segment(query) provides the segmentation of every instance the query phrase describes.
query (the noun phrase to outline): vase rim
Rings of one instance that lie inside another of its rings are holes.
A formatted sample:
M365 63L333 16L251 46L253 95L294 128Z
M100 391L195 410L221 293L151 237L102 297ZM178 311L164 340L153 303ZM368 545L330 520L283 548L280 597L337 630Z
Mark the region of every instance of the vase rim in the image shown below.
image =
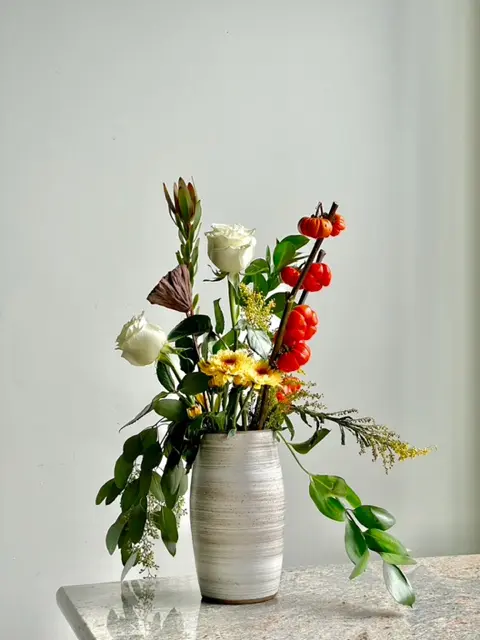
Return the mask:
M262 429L260 430L249 430L245 431L241 430L237 430L233 437L249 435L255 434L257 435L266 434L273 435L273 429ZM213 437L228 438L228 432L222 432L220 433L206 433L203 437Z

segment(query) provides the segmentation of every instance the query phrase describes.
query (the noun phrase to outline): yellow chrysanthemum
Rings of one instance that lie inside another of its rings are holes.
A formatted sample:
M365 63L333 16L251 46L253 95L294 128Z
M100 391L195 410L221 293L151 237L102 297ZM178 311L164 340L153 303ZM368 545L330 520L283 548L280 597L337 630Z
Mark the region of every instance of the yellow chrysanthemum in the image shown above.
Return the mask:
M221 372L235 376L236 375L241 375L245 370L245 369L251 365L251 360L247 353L247 352L241 350L237 351L225 350L220 352L215 356L218 368Z
M216 372L211 378L209 382L209 386L220 388L233 381L233 377L231 376L220 372Z
M267 386L275 387L281 384L282 380L282 373L271 368L267 361L260 361L258 362L254 362L251 368L251 381L256 387Z

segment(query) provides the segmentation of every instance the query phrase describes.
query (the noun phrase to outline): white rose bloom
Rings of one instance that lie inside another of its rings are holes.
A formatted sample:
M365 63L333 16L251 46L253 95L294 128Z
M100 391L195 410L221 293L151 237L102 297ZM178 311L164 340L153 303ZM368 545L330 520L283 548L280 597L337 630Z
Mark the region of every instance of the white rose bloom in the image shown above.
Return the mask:
M135 366L144 366L149 365L156 361L162 349L167 341L167 337L164 331L158 326L147 322L143 312L139 315L134 317L124 325L116 341L116 349L122 350L122 357Z
M205 234L208 241L208 256L213 263L220 271L230 274L237 274L244 270L252 260L256 243L256 239L254 236L255 230L251 230L247 229L241 225L236 225L213 224L211 231Z

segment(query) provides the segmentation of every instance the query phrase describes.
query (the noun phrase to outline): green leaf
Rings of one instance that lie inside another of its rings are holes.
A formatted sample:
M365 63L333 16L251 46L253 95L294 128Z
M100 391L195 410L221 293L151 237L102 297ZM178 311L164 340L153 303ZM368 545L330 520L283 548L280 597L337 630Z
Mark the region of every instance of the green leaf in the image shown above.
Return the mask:
M297 453L306 454L310 451L330 433L330 429L324 428L318 430L307 440L303 442L299 443L291 443L290 446L294 448Z
M120 494L122 490L121 488L117 487L117 486L113 480L113 482L108 491L108 493L105 502L106 505L113 503Z
M110 490L113 484L115 487L115 483L114 479L111 479L105 483L99 490L97 494L95 502L96 502L96 505L100 505L107 497L109 494Z
M132 510L129 519L129 534L131 541L135 544L139 542L142 538L145 526L146 520L147 515L145 509L140 505L135 505Z
M225 429L226 417L226 413L223 411L212 416L213 419L218 428L218 430L223 432Z
M124 567L121 574L121 578L120 582L123 582L125 579L130 570L134 567L137 562L138 551L135 551L129 555L124 564Z
M220 303L222 299L215 299L213 305L214 303L215 327L215 332L220 335L224 332L225 326L225 320L223 312Z
M269 276L267 282L267 286L268 292L272 291L278 287L282 282L281 278L278 274L274 273Z
M186 362L188 359L194 365L198 362L199 358L197 350L193 338L189 337L184 337L176 340L175 345L178 350L178 354L180 358L180 365L183 371L187 373L191 372L194 368L190 368L191 364Z
M133 469L133 462L127 460L121 455L117 460L115 465L114 474L114 478L116 486L120 489L124 488L128 480Z
M148 469L142 469L138 478L139 482L139 488L138 495L139 501L147 497L150 490L152 477L152 470Z
M285 415L284 421L288 430L290 434L290 438L292 439L295 435L295 431L294 426L289 416L287 415Z
M280 272L284 267L288 265L295 259L296 249L295 245L287 240L284 240L277 244L274 250L273 257L273 261L276 272Z
M155 470L152 474L150 489L150 491L155 498L160 502L163 503L165 500L161 487L161 477Z
M214 354L221 350L228 349L232 348L234 344L235 338L235 333L233 329L228 332L220 339L214 344L212 350Z
M253 279L254 289L259 292L264 296L268 294L270 289L267 280L263 274L254 274Z
M109 553L111 555L113 554L116 548L121 534L126 523L126 518L122 513L112 526L111 525L107 532L106 537L106 546Z
M152 445L156 442L158 437L158 431L156 427L150 427L145 429L139 434L142 442L142 448L144 452Z
M366 542L361 530L355 522L348 516L345 521L345 535L344 539L346 552L352 563L356 565L368 550Z
M385 553L381 552L380 555L384 561L389 564L400 565L416 565L416 560L409 556L400 555L389 553Z
M266 249L266 261L269 266L269 268L272 262L272 257L271 250L269 246L267 246Z
M415 602L416 597L412 587L408 579L404 574L397 566L384 562L383 565L383 573L385 584L387 589L394 599L400 604L412 607Z
M121 499L121 506L122 512L128 511L139 499L139 479L134 479L131 483L127 484L126 488L124 490Z
M210 318L206 315L197 314L188 317L181 322L169 333L168 338L169 341L175 341L186 336L201 335L207 333L213 329Z
M309 243L310 239L302 235L295 234L297 235L290 235L285 237L281 242L288 242L294 246L296 250L298 250L304 246Z
M275 303L274 314L278 317L282 316L285 308L288 295L288 292L278 292L267 298L266 302L274 301Z
M364 532L364 536L368 546L371 550L379 552L391 553L403 556L408 556L409 554L407 550L400 541L390 534L382 530L373 528Z
M349 577L350 581L358 577L366 570L370 556L368 549L367 549L357 563L355 567Z
M141 468L143 470L152 470L159 466L161 461L163 452L159 442L154 442L144 453Z
M272 349L272 342L270 338L266 332L261 330L249 328L247 330L247 339L248 343L252 350L256 352L262 359L267 359Z
M368 505L361 505L354 510L354 515L361 524L367 528L374 528L384 530L391 528L396 522L395 517L386 510L379 507Z
M142 418L146 415L151 411L153 410L153 406L155 399L159 396L157 396L147 405L132 419L120 428L120 432L121 431L125 428L133 424Z
M269 273L269 265L265 259L259 258L252 261L247 267L245 271L245 275L254 275L262 273Z
M170 393L174 393L176 389L174 381L171 373L170 368L165 362L158 361L156 367L156 374L159 381L162 386Z
M325 487L315 479L319 476L312 476L310 480L309 493L311 498L321 513L331 519L338 521L345 521L345 509L341 502L336 497L332 497L328 492L325 492Z
M193 372L186 375L180 383L178 389L182 392L187 395L194 396L208 390L210 377L205 374L201 372Z
M136 435L129 437L125 442L123 446L123 458L129 462L135 462L136 458L141 454L143 449L142 444L142 439L140 434L136 434Z
M157 414L172 422L180 422L186 418L186 408L182 401L175 399L159 399L154 404L154 409Z
M343 478L337 476L323 475L315 475L314 478L324 487L324 491L338 498L344 498L354 508L358 507L361 503L360 499L357 495L345 481Z
M167 549L172 556L175 556L176 552L176 544L178 540L178 533L176 519L172 510L167 507L162 507L161 511L158 511L153 514L153 520L156 526L161 532L162 539Z
M180 493L188 486L188 481L185 472L182 460L175 467L166 469L163 474L161 482L161 486L165 499L165 503L168 508L172 508L174 507L179 496L184 494Z

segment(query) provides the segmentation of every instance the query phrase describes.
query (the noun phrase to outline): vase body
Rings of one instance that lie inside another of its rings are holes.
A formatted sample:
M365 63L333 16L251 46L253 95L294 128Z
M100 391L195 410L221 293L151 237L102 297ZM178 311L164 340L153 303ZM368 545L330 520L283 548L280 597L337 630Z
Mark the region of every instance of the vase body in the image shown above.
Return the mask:
M252 603L270 599L278 593L283 559L283 537L285 504L283 480L276 440L271 430L239 432L232 438L222 434L208 434L204 436L193 467L190 500L190 514L194 553L200 590L205 599L228 603Z

